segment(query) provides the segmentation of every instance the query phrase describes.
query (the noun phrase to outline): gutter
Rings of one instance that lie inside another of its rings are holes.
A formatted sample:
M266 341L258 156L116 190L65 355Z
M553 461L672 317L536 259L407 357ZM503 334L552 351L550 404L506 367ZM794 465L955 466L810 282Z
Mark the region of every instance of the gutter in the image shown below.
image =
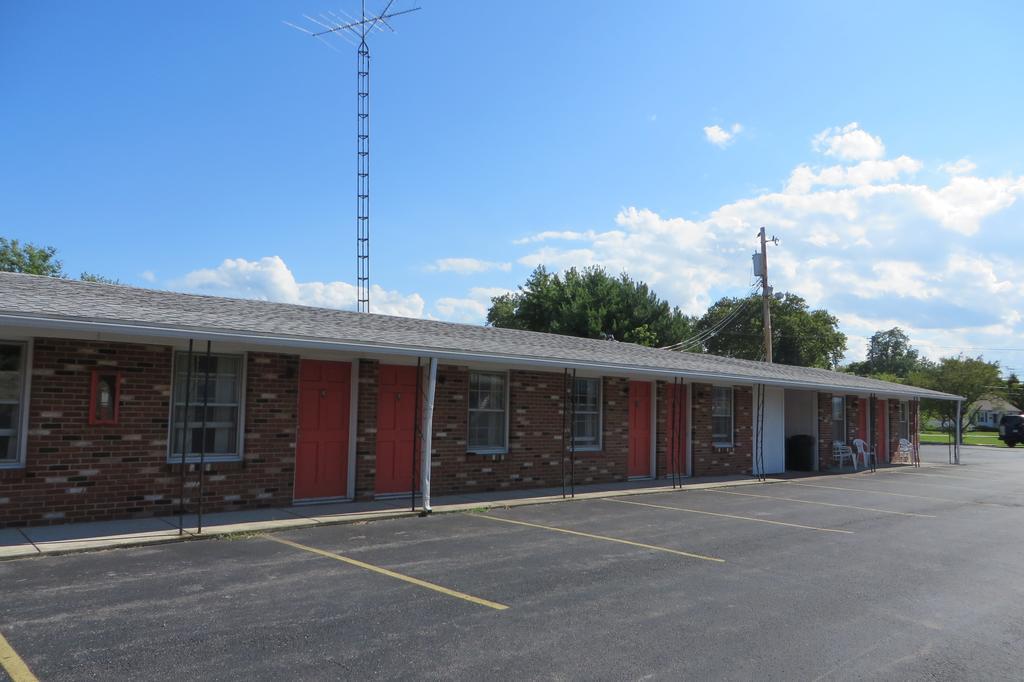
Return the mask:
M237 342L248 341L267 346L300 349L341 350L370 355L384 353L411 357L426 356L459 362L513 362L526 366L560 370L566 368L620 372L660 379L679 377L706 381L713 383L725 380L746 384L760 384L785 388L874 393L880 397L889 396L946 400L964 400L960 396L935 392L904 391L896 390L883 392L877 388L856 388L847 386L721 373L665 369L608 363L500 354L486 354L421 347L319 340L281 335L268 335L231 331L218 331L200 328L168 327L154 325L107 322L0 313L0 321L50 329L129 334L161 338L187 339L199 336L217 341Z

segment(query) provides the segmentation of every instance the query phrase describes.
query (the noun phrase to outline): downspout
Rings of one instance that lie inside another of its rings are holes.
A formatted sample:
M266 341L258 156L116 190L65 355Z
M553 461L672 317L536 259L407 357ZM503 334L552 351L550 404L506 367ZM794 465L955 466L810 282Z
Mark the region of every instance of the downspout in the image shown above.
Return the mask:
M430 361L428 382L424 408L422 434L421 461L421 473L422 507L421 516L425 516L431 513L431 479L432 439L432 422L435 398L436 380L438 361L436 357L431 357Z

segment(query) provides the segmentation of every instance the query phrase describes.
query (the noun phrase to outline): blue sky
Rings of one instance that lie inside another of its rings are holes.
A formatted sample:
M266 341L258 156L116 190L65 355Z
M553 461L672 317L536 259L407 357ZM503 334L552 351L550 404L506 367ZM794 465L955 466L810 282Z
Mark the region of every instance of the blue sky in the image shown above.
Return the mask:
M853 6L814 2L767 3L449 2L422 0L423 10L394 22L398 32L372 38L372 266L374 311L481 322L489 295L516 287L538 262L556 268L597 263L643 278L674 303L695 314L719 297L748 291L755 230L763 224L782 241L770 254L773 283L839 315L855 360L872 330L900 324L929 356L980 352L1024 373L1024 341L1024 138L1021 134L1024 5L1017 3L862 2ZM281 23L309 24L301 15L358 10L356 2L37 2L0 2L0 235L58 246L69 272L94 271L131 284L339 306L351 305L354 276L355 48L338 40L336 52Z

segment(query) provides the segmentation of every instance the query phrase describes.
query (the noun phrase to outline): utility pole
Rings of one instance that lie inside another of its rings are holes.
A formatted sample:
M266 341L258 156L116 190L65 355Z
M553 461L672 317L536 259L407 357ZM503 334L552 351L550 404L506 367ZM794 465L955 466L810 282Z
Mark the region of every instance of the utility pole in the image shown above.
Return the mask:
M772 331L770 307L772 292L768 280L767 252L766 247L769 241L777 246L779 239L774 236L770 239L766 238L765 229L762 225L759 232L760 244L760 274L762 282L762 304L765 362L773 363Z

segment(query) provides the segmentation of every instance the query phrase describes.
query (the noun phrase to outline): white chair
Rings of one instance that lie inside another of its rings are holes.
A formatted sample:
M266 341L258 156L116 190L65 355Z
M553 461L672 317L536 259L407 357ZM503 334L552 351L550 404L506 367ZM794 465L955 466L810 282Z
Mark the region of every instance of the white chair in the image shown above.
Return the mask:
M867 443L862 439L858 438L853 441L854 447L856 450L856 455L860 457L863 463L864 468L870 468L872 459L874 459L875 455L873 451L871 451Z
M918 466L920 462L919 456L917 452L915 452L913 445L908 439L900 438L898 448L898 455L901 459L906 456L906 462Z
M849 460L854 470L857 471L856 459L852 449L844 443L834 442L833 445L833 459L837 462L838 466L842 467L845 460Z

